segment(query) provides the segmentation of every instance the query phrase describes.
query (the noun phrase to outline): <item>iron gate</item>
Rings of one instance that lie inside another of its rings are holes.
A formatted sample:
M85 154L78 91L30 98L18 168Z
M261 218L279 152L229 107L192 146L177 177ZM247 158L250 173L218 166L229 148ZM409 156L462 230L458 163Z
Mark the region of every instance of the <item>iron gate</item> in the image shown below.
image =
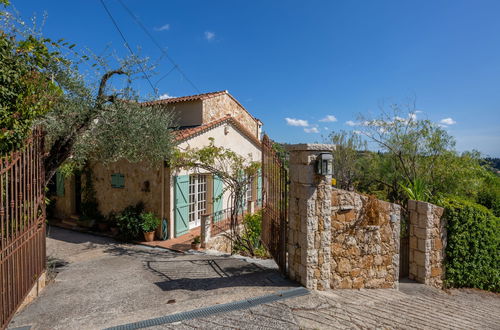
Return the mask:
M261 240L268 250L278 265L282 273L286 275L286 252L287 230L288 189L288 171L285 165L284 155L280 155L273 147L273 143L266 134L264 135L262 143L262 189L263 198L262 227Z
M43 153L43 136L41 131L35 131L32 137L27 140L22 149L0 158L0 329L5 328L21 303L45 269L45 204L43 187L44 179L44 174L42 157Z

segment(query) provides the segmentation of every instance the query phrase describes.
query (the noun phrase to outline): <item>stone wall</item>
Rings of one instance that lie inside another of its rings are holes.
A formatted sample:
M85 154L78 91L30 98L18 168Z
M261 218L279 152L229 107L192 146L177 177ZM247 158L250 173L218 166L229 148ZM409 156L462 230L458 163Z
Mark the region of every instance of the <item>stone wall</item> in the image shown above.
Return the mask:
M429 203L418 201L408 201L409 221L409 278L421 283L440 288L442 287L444 276L444 263L446 240L446 226L445 221L442 217L444 209L435 205Z
M332 196L331 273L331 288L336 289L357 288L392 288L397 287L399 271L399 244L400 222L400 206L355 193L334 188Z
M289 277L310 289L325 290L330 287L331 211L331 175L323 176L315 174L316 157L323 152L330 152L333 146L318 144L287 145L290 156L289 160L290 176L290 192L287 247L288 253L288 265Z
M325 290L331 288L382 288L397 287L399 270L400 206L388 203L351 192L333 189L331 183L331 175L316 175L316 162L319 154L331 152L333 145L310 144L287 145L289 153L290 191L287 246L288 256L288 274L290 278L313 290Z
M229 114L233 117L259 139L259 129L257 121L236 101L232 97L227 94L222 95L203 100L203 123L207 123L222 118L228 114Z

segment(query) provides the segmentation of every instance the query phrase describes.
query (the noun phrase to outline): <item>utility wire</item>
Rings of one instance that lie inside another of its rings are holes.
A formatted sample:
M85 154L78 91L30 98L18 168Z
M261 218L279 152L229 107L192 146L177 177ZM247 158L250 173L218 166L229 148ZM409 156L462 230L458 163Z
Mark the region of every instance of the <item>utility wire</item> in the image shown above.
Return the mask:
M101 3L113 24L119 33L124 42L127 49L128 49L132 56L137 57L131 48L125 37L111 13L105 4L103 0L100 0ZM153 91L154 95L158 97L158 93L154 86L153 85L143 66L143 64L139 62L139 67L143 73Z
M174 60L165 50L148 30L134 13L124 4L122 0L118 0L122 7L123 7L136 23L146 34L156 46L167 58L174 67L163 77L160 80L166 77L173 69L177 69L178 71L191 86L199 93L201 93L199 89L196 86L188 77L184 72Z

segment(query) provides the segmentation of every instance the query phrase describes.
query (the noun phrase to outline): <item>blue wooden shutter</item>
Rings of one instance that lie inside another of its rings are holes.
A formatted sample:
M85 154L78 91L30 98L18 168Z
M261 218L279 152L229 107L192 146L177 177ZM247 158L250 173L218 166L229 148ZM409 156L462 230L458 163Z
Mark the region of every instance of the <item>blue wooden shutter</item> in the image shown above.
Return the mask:
M189 228L189 175L184 175L180 176L174 176L174 213L175 237L177 237L187 233Z
M223 202L223 182L218 176L214 176L213 179L213 204L214 222L216 222L222 220Z
M64 196L64 177L62 173L59 172L61 171L57 171L56 174L56 192L57 196Z
M258 170L257 185L257 204L258 206L262 206L262 176L261 169Z

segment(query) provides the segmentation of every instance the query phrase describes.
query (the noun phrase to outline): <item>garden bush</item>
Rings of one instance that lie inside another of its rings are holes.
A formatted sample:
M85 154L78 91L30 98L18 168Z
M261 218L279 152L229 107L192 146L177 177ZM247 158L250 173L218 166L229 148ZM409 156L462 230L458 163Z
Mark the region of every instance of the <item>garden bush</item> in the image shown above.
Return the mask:
M499 292L500 288L500 256L499 252L500 232L500 218L495 216L492 211L478 204L456 198L450 198L440 201L445 210L444 215L447 221L447 228L446 267L446 284L450 287L470 287Z
M260 211L253 214L246 214L243 221L244 229L241 238L244 244L240 244L236 241L233 248L233 252L242 253L244 254L253 252L253 256L265 258L269 257L268 253L264 246L262 245L261 240L262 218L262 214ZM249 251L249 247L251 247L252 251Z
M139 238L143 231L142 226L142 220L141 215L144 209L144 204L141 202L137 204L129 206L119 213L116 216L117 225L119 229L121 238L125 240L133 240Z

